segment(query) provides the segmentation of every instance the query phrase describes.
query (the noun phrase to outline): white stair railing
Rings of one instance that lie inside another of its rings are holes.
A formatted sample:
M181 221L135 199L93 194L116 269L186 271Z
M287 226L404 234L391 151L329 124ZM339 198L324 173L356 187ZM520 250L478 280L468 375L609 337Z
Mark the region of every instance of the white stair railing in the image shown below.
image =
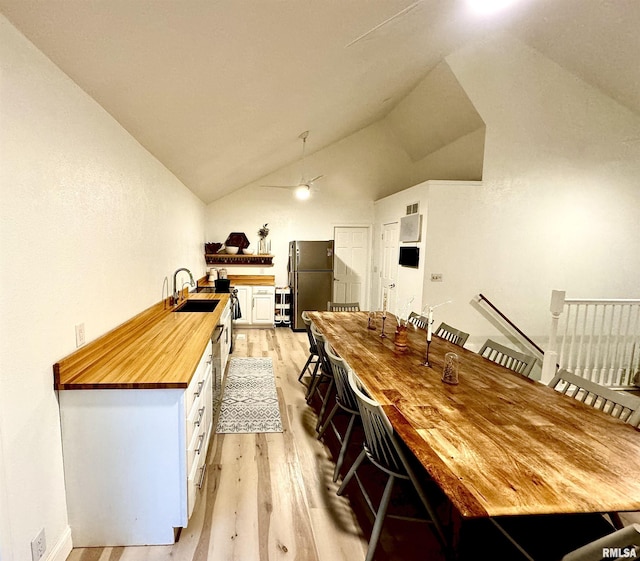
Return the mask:
M640 370L640 299L567 299L564 291L553 291L551 302L552 321L549 343L543 362L542 381L546 383L552 379L557 367L566 369L581 377L588 379L605 386L618 387L627 387L637 383L637 375Z

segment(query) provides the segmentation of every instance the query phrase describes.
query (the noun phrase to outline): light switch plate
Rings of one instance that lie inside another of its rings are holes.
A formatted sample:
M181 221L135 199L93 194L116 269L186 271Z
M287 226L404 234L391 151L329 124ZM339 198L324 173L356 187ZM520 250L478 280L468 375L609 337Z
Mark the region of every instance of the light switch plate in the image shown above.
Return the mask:
M85 327L84 323L80 323L75 326L76 344L77 349L85 344Z

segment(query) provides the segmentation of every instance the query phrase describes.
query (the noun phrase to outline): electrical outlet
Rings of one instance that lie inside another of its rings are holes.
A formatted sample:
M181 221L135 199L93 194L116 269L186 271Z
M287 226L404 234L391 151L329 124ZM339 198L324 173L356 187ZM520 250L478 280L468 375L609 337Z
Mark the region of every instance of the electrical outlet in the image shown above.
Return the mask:
M431 276L431 281L434 282L441 282L443 281L443 277L442 273L432 273Z
M32 540L31 545L32 557L32 561L39 561L43 557L46 550L46 546L45 531L43 527L36 537Z
M75 325L76 345L77 349L85 344L85 327L84 323L80 323L80 324Z

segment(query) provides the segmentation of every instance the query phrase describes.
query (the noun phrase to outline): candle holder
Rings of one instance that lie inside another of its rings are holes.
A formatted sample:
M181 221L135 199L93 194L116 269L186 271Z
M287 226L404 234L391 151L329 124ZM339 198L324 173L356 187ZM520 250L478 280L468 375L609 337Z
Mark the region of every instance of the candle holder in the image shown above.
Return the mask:
M396 328L394 342L397 351L402 352L406 352L408 349L408 339L407 326L400 323Z
M386 315L383 315L382 318L382 325L380 337L382 338L386 338L387 337L384 330L385 328Z
M441 377L442 382L453 385L457 385L459 382L459 376L458 372L459 368L459 358L457 354L452 352L448 352L445 356L442 378Z
M368 315L367 329L372 330L376 330L376 313L372 311L370 311Z
M427 339L426 346L426 351L424 361L421 366L431 367L431 366L429 362L429 353L431 341Z

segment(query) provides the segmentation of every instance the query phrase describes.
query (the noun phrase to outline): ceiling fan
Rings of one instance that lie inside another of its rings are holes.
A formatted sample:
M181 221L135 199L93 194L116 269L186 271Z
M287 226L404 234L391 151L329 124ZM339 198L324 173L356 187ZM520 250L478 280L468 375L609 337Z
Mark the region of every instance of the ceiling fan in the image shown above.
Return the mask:
M310 131L304 131L297 137L302 140L303 145L302 150L302 173L300 181L297 185L261 185L264 187L291 189L295 190L296 198L305 199L309 198L311 192L311 188L314 182L315 182L325 176L320 175L308 180L305 177L305 157L306 141Z

